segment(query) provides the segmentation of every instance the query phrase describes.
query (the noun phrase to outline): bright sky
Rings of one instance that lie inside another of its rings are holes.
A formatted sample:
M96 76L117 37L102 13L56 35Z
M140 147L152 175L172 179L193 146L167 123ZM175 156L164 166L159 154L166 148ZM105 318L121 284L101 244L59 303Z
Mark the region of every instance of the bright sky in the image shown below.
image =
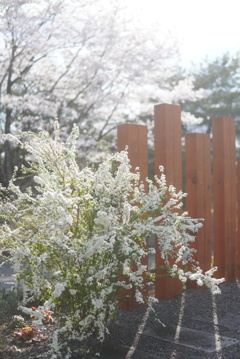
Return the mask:
M190 66L192 62L196 63L207 58L210 60L222 55L223 53L228 52L232 54L240 50L240 0L147 0L129 0L132 6L137 7L142 9L146 21L151 21L155 20L167 27L178 37L181 45L181 54L184 65Z

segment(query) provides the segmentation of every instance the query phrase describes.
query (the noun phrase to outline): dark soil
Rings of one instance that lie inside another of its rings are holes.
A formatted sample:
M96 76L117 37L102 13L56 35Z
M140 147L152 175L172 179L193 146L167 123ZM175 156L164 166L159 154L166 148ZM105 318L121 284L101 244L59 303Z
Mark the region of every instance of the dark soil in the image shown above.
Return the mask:
M165 301L161 300L158 304L154 305L155 313L147 311L145 307L141 307L131 312L119 310L117 314L117 320L109 326L110 333L103 344L100 359L230 359L240 359L240 283L221 284L222 295L212 296L209 290L199 290L189 289L182 294L170 300ZM17 330L11 327L11 319L14 314L23 314L16 311L16 298L9 292L2 292L0 299L0 359L50 359L48 352L51 341L51 334L57 323L45 325L44 335L49 337L44 341L28 343L14 338L13 333ZM204 343L198 346L198 337L194 335L202 332L210 336L215 335L216 340L212 351L208 351ZM72 355L72 359L93 359L93 354L83 354L79 344L73 343L73 349L78 352ZM177 338L177 332L179 328L186 328L187 337L184 345ZM175 342L166 340L171 330L175 335ZM165 330L159 322L158 318L166 325ZM161 338L152 334L161 332ZM223 346L227 340L228 346Z

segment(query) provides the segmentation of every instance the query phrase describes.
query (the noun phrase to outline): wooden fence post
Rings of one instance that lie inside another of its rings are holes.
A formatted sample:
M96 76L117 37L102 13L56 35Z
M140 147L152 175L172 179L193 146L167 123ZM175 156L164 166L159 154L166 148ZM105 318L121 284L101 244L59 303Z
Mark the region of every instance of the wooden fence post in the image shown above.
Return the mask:
M155 175L160 175L159 166L162 165L166 176L167 185L173 184L179 192L182 188L182 159L181 136L181 107L178 105L161 104L154 106L154 124L155 122L154 136L155 142L154 157ZM159 299L168 299L174 297L182 292L182 284L178 278L160 278L156 277L155 284L155 296ZM156 267L159 268L164 265L156 240ZM156 274L164 275L164 271L156 269Z
M212 120L213 140L213 171L214 193L214 265L218 267L218 270L216 274L217 277L225 277L226 282L232 282L236 280L237 274L236 268L237 250L236 252L237 244L236 228L237 226L237 216L236 203L237 199L236 182L236 158L235 135L235 121L233 118L223 117L217 117Z
M209 270L211 267L211 235L212 231L211 200L211 164L210 141L210 135L199 133L188 133L185 137L185 158L186 180L186 193L188 194L186 198L186 209L188 212L190 217L195 218L200 218L204 219L203 226L199 231L196 237L196 240L193 246L197 251L193 257L196 261L198 261L201 268L205 271ZM188 284L192 288L199 288L195 281Z
M240 278L240 161L237 161L237 208L238 214L237 239L238 246L237 247L237 278Z
M117 131L117 149L119 152L123 150L128 146L128 155L133 173L138 166L139 168L140 176L140 180L145 184L145 188L147 191L147 182L145 181L148 176L148 155L147 132L147 126L143 125L133 124L123 124L118 126ZM122 297L129 296L120 306L122 309L131 310L139 306L134 298L134 290L123 290L120 296ZM142 265L148 265L148 259L147 257L142 260ZM147 291L148 289L146 286L142 291Z

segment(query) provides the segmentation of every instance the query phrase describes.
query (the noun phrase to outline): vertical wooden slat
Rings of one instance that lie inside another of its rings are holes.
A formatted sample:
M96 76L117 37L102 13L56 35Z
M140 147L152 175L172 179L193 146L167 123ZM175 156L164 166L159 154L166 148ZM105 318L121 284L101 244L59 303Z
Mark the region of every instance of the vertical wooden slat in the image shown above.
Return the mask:
M235 121L233 118L223 117L219 117L212 120L213 134L213 167L214 189L214 263L218 268L217 277L225 277L227 282L235 281L237 276L236 269L237 240L236 231L237 221L236 198L237 194L236 187L236 158L235 135Z
M237 209L238 213L237 238L237 278L240 278L240 161L237 161Z
M210 137L208 134L196 133L190 133L185 135L185 157L186 179L186 193L188 194L186 200L186 209L188 212L190 217L195 218L200 218L204 219L203 226L199 231L196 237L196 240L192 247L197 250L193 257L196 261L198 261L201 268L205 271L211 269L211 190L211 182L210 141ZM197 288L196 282L190 283L190 288Z
M182 188L182 161L181 138L181 109L179 105L162 104L154 106L154 127L155 125L154 134L155 143L154 156L155 175L160 175L159 167L161 164L164 168L167 182L168 185L173 184L179 192ZM159 299L168 299L174 297L182 292L182 284L177 278L158 278L157 276L155 283L155 296ZM163 262L156 240L156 267L159 268L164 265L164 260ZM155 270L157 275L164 274L164 271Z
M135 171L136 167L139 167L140 173L140 179L146 184L146 179L148 175L148 156L147 133L147 126L143 125L133 124L123 124L118 126L117 131L117 149L120 153L120 151L125 150L126 146L128 147L128 154L133 171Z
M132 169L133 173L138 166L140 174L140 180L145 184L145 188L147 191L147 184L146 179L148 175L148 155L147 132L147 126L143 125L131 124L123 124L118 126L117 131L117 149L120 153L120 151L125 150L126 146L128 147L128 155ZM129 296L127 300L120 304L122 309L131 310L138 306L138 305L134 299L134 290L127 291L123 289L120 295L122 297ZM143 259L142 264L148 266L148 259L147 257ZM146 286L143 290L143 293L146 293L147 289Z
M159 168L160 165L164 166L165 173L168 184L173 184L179 192L182 188L182 160L181 137L181 107L178 105L161 104L154 106L154 134L155 150L154 154L155 172L156 175L160 175Z
M213 219L212 206L213 208L212 199L213 201L212 192L212 186L211 163L211 150L210 137L205 136L203 148L205 169L204 172L204 187L205 205L204 209L205 213L203 227L204 225L204 249L205 255L204 266L204 270L209 270L212 264L213 246Z

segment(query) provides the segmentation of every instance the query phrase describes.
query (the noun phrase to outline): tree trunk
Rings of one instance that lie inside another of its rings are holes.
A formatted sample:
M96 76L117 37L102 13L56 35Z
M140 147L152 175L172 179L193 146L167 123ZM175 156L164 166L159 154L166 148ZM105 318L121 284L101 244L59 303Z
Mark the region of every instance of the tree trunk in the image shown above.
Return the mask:
M13 163L11 153L11 145L9 141L8 140L4 142L3 149L4 154L3 167L2 182L4 186L7 186L12 176L13 172ZM9 134L10 133L11 117L12 110L7 108L6 113L5 132L5 134Z
M8 140L4 142L3 149L4 159L3 157L2 180L2 184L6 187L7 187L12 176L13 172L13 163L11 153L11 145L9 141ZM12 95L12 87L13 83L12 80L13 70L13 66L15 59L15 53L17 48L15 44L14 38L14 34L12 34L12 52L8 70L7 81L7 85L6 92L8 95ZM7 108L6 110L5 125L5 134L10 134L11 132L12 110L12 109Z

